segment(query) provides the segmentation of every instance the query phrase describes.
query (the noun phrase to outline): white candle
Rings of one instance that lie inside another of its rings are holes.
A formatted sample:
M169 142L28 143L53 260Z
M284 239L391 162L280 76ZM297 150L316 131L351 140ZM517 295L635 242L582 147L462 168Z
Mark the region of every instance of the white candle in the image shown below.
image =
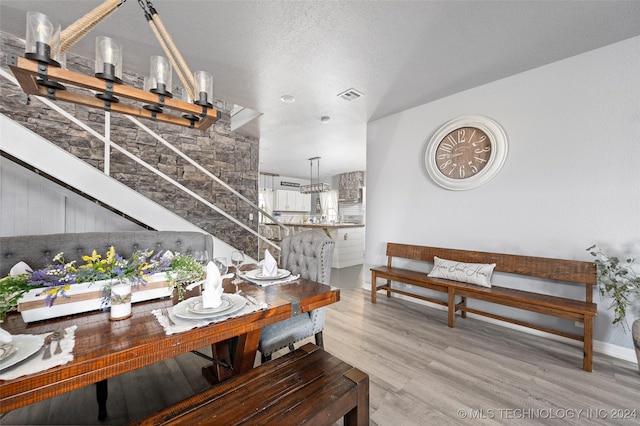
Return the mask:
M120 283L112 286L111 291L111 319L122 319L131 316L131 285L129 284Z

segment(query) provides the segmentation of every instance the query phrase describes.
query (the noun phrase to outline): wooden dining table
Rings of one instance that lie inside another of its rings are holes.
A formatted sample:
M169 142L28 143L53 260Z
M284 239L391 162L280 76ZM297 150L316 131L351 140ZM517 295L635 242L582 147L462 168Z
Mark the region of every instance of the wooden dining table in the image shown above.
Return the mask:
M99 311L25 324L19 313L9 313L1 327L13 334L41 334L76 325L73 353L74 359L66 364L36 373L0 382L0 411L5 412L94 383L98 384L99 419L106 417L106 393L107 379L175 356L211 345L214 360L208 368L214 380L220 381L253 368L261 329L266 326L309 311L337 302L341 296L338 288L304 279L299 279L292 282L261 287L247 282L239 283L239 289L259 305L266 303L267 307L248 314L171 335L167 334L151 311L171 307L178 301L173 297L137 303L132 306L133 317L118 321L109 321L109 311ZM226 279L224 283L225 292L231 293L236 291L236 286Z

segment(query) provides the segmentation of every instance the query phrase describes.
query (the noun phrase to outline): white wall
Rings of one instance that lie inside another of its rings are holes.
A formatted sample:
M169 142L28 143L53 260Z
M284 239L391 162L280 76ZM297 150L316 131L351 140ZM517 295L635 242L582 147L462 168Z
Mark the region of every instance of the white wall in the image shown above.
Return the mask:
M385 263L384 248L387 241L570 259L593 260L585 249L596 242L612 253L640 256L640 36L479 87L369 123L367 141L367 197L366 268ZM484 186L470 191L448 191L431 182L424 165L424 154L429 139L442 124L454 118L472 114L487 115L501 124L509 140L509 156L500 173ZM631 335L611 326L612 314L607 312L608 302L595 295L599 307L594 339L628 348L632 348ZM504 286L506 276L495 278ZM570 324L562 327L578 331ZM640 315L636 311L629 320Z

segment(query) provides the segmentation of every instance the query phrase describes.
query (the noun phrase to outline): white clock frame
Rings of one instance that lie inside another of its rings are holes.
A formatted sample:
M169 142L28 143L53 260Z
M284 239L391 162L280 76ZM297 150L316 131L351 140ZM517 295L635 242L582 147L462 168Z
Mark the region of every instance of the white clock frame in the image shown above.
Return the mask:
M479 187L493 178L500 170L506 160L508 149L508 144L506 134L500 125L488 117L476 115L470 115L454 119L446 123L438 129L429 142L425 154L425 165L429 175L435 183L444 188L451 190L467 190ZM480 129L488 136L491 146L491 156L484 168L475 175L464 179L453 179L441 173L436 163L436 151L443 138L452 131L464 127L474 127Z

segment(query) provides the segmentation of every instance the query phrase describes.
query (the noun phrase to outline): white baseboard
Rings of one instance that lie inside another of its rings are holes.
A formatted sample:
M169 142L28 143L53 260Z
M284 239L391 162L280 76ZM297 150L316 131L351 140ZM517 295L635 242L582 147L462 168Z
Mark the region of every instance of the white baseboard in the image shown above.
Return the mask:
M553 334L506 322L479 315L468 313L468 317L507 328L517 330L526 333L551 339L552 340L570 344L577 347L582 347L581 342ZM594 352L613 357L622 360L636 363L637 361L635 350L631 348L627 348L609 343L594 340ZM446 311L447 307L419 299L394 293L393 297L441 310ZM366 283L361 287L370 293L371 289L370 285Z

